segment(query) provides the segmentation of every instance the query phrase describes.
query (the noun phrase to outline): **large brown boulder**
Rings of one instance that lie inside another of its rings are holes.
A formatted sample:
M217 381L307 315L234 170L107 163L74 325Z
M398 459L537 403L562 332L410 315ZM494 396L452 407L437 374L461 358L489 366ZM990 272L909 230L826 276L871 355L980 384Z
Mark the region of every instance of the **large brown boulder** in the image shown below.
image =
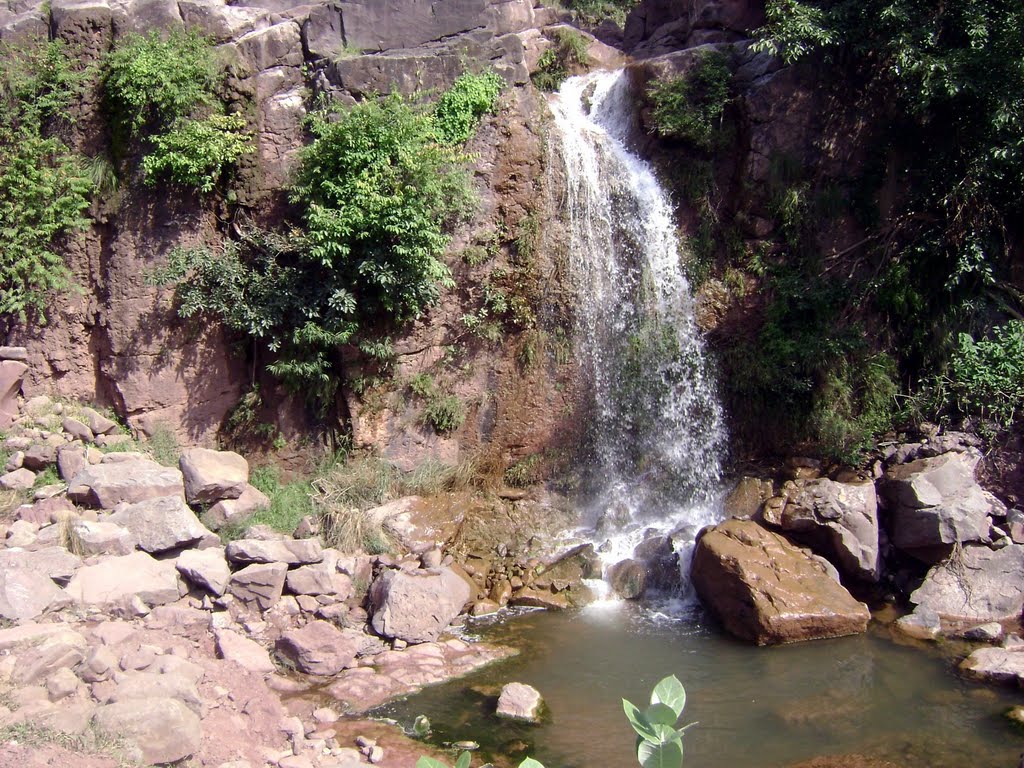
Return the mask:
M408 572L393 570L384 571L374 582L370 591L370 600L373 607L372 627L380 635L413 643L435 641L473 595L467 582L449 568L442 568L435 571Z
M281 636L276 645L276 650L281 656L295 664L300 671L310 674L325 676L335 675L344 669L354 666L356 656L366 639L362 633L351 630L341 630L326 621L315 620L300 628L287 630Z
M865 631L870 617L868 609L831 577L823 564L779 535L751 521L730 520L706 532L698 542L693 558L691 580L700 598L732 634L760 645L784 643L856 634Z
M202 448L190 448L180 456L179 465L184 478L185 494L189 504L214 503L223 499L235 499L241 496L248 484L249 469L247 461L240 455L234 452L213 450Z
M124 502L132 504L151 499L182 494L184 490L182 474L178 469L166 467L147 459L133 459L122 461L105 461L100 464L87 466L69 482L68 497L75 503L108 509L112 509L118 504Z

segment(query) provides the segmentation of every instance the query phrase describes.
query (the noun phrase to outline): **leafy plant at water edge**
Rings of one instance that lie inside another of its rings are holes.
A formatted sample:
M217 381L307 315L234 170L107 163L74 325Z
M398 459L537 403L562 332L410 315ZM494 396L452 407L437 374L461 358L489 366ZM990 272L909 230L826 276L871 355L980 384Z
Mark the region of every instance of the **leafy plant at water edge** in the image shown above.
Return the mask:
M193 187L204 193L212 191L226 168L232 165L246 153L252 151L250 143L251 135L245 131L246 123L240 115L225 115L213 114L203 119L179 121L170 131L153 137L153 147L144 158L142 165L147 184L154 185L161 176L165 176L175 183Z
M416 768L449 768L445 763L437 759L425 756L421 756L417 761ZM470 752L462 752L454 764L454 768L470 768L472 758ZM518 768L544 768L543 764L536 760L528 757L519 764Z
M75 70L64 45L56 41L31 48L17 48L0 44L0 315L18 316L23 322L31 315L43 322L48 293L70 287L70 273L54 246L61 237L88 224L84 217L93 187L80 157L70 150L56 132L69 119L67 109L80 90L85 74Z
M492 71L481 74L466 73L457 78L451 87L439 98L434 107L434 118L439 139L446 145L456 145L464 143L473 135L482 116L493 112L504 83L501 77Z
M544 51L538 60L537 67L531 76L534 86L545 91L556 91L569 76L586 67L590 60L587 50L588 45L587 40L582 34L571 29L559 28L556 32L553 46Z
M731 74L726 56L718 52L709 52L702 55L691 72L679 77L656 81L647 93L654 104L652 116L655 127L659 134L687 142L700 149L707 150L712 148L720 132L725 107L730 98L729 89Z
M631 726L638 735L636 746L638 761L645 768L678 768L682 766L684 753L682 738L685 732L697 723L691 723L679 729L675 727L685 707L686 697L684 688L675 676L669 676L660 681L655 687L650 698L650 705L643 711L624 698L623 707Z

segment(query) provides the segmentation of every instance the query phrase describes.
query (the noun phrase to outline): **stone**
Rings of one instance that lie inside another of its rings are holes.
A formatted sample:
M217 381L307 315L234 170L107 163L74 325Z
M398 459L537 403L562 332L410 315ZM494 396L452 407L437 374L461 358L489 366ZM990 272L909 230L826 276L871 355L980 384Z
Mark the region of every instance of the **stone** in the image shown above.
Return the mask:
M70 581L65 591L75 602L88 606L103 607L116 605L120 601L134 596L150 607L176 601L185 591L174 565L174 561L158 561L145 552L137 551L129 555L107 558L94 565L84 566L77 571Z
M691 570L691 580L701 600L722 622L727 630L738 637L763 645L842 636L864 632L870 619L869 610L831 578L822 564L778 534L770 531L751 521L729 520L706 531L696 545Z
M939 562L948 554L954 544L989 540L993 504L975 479L975 468L981 457L975 452L965 453L949 453L917 460L890 468L878 488L889 503L891 513L890 538L894 546L930 563Z
M83 647L87 644L84 637L60 623L42 624L28 622L15 627L0 628L0 651L8 651L17 650L28 647L36 647L44 645L52 640L71 638L75 644L79 644Z
M98 646L92 648L77 670L78 675L84 683L93 683L105 681L115 674L118 662L114 654L110 649L103 646Z
M182 474L177 469L165 467L151 460L130 458L126 460L87 466L69 482L68 497L75 503L112 510L117 504L124 502L132 504L151 499L180 495L184 492Z
M879 530L876 491L873 483L842 483L822 478L808 481L797 481L795 489L790 490L781 514L780 527L785 531L806 540L814 550L829 558L844 574L873 583L879 579Z
M78 691L80 684L79 680L71 670L65 667L57 670L46 680L46 688L50 702L55 702L66 698L74 694Z
M97 436L102 435L108 435L114 432L118 429L118 423L102 415L94 409L90 407L83 407L81 410L82 415L92 433Z
M49 443L34 443L25 452L23 459L23 466L28 469L35 471L41 471L52 465L56 462L57 452L57 447Z
M35 473L24 467L12 471L0 476L0 488L15 491L27 490L33 487L36 477Z
M773 496L773 485L771 480L746 476L740 478L734 487L725 498L723 503L726 516L743 519L750 519L758 513L765 501Z
M74 542L74 548L84 556L105 555L127 555L136 550L136 539L129 530L108 520L99 521L75 520L70 526L70 532Z
M37 533L40 527L28 520L17 520L9 525L6 535L6 546L13 548L24 548L31 547L37 540Z
M276 668L267 650L258 643L232 630L225 628L215 628L213 632L215 643L216 652L219 658L235 663L247 670L259 674L268 674L274 672Z
M212 534L200 521L179 495L148 499L119 508L110 515L110 520L127 528L134 536L140 549L155 554L192 545Z
M234 499L240 497L248 483L249 470L248 463L240 454L228 451L218 451L202 448L190 448L181 455L179 465L184 478L185 494L189 504L211 504L224 499Z
M23 379L29 367L24 363L18 360L4 359L0 361L0 430L5 430L12 424L18 416L18 396L21 390Z
M940 617L936 612L920 605L913 612L898 619L895 623L896 628L904 634L915 639L926 640L936 640L941 634L942 629Z
M6 473L22 468L24 461L24 451L15 451L10 456L3 470Z
M1014 684L1024 688L1024 648L981 648L971 653L960 665L960 670L967 675L974 678L995 683Z
M73 437L84 442L92 442L94 438L92 430L85 424L75 419L69 417L65 417L62 422L62 429Z
M375 632L385 637L402 639L411 643L434 641L474 595L467 583L449 568L442 568L435 572L406 572L387 569L379 575L370 587L369 600L373 608L371 624Z
M32 505L26 505L19 507L15 514L16 519L28 520L40 526L59 522L64 519L77 517L79 511L63 496L40 500Z
M297 595L334 595L340 600L347 600L353 593L353 586L351 578L336 571L334 567L325 562L316 564L303 566L288 572L286 579L287 589Z
M43 682L59 669L77 667L84 659L89 646L84 637L79 633L67 628L62 629L41 639L39 643L32 646L31 654L21 655L22 662L15 669L12 675L12 681L17 685L27 685Z
M181 553L175 562L175 566L180 574L186 578L189 582L205 589L217 596L223 595L227 589L231 576L231 572L224 555L224 548L213 547L208 549L198 550L187 550Z
M137 746L147 763L163 764L183 760L198 750L202 736L200 718L182 702L172 698L155 698L147 700L134 699L105 705L97 710L94 720L97 726L106 732L118 734Z
M17 621L34 619L41 615L54 600L62 594L61 590L50 578L47 574L37 570L0 568L0 618Z
M525 607L542 608L548 610L565 610L570 608L571 604L565 595L533 587L523 587L514 591L509 600L510 605L518 607Z
M267 496L253 486L247 483L240 496L235 499L226 499L219 501L210 508L204 517L206 524L214 530L243 521L255 514L259 510L269 508L270 500Z
M255 602L261 610L267 610L277 603L281 596L284 586L287 569L287 564L276 562L265 564L252 564L236 572L232 576L228 586L228 593L241 600L248 602Z
M975 642L981 642L993 644L1000 642L1003 636L1004 632L1002 625L996 621L979 625L966 630L963 634L964 639Z
M32 551L22 550L0 550L0 572L17 570L22 572L31 571L46 576L54 581L65 584L82 564L81 558L63 547L55 546Z
M496 613L502 608L496 601L484 599L474 602L470 610L470 614L475 617L489 615Z
M0 346L0 360L10 360L24 362L28 360L28 350L26 347L16 346Z
M615 594L624 599L638 599L643 596L647 585L647 570L645 564L635 559L627 559L616 563L608 568L607 580Z
M291 662L301 671L311 675L330 676L354 665L355 659L365 640L362 633L352 630L341 630L326 621L314 620L302 627L283 632L276 645L276 650L279 655Z
M503 686L498 700L496 712L497 716L509 719L531 722L539 722L544 704L541 694L533 687L522 683L514 682Z
M252 539L239 539L229 543L226 548L226 557L231 561L237 563L282 563L293 565L317 563L323 559L323 550L319 541L311 539L301 540L288 539L267 541Z
M197 715L203 716L203 703L194 681L186 676L172 673L163 674L149 671L129 671L116 677L116 686L109 700L110 703L169 698L177 700L184 704Z
M981 622L1004 621L1018 621L1024 608L1024 545L1011 544L995 551L983 545L967 545L943 562L931 568L920 587L910 595L911 603L931 609L943 619L952 623L973 625Z

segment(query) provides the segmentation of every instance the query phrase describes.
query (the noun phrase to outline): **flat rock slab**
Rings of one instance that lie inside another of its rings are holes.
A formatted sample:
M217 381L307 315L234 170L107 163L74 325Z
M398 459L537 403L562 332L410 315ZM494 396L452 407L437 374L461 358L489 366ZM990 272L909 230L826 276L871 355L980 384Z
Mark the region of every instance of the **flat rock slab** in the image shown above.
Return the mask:
M1019 619L1024 608L1024 545L1012 544L995 551L984 545L968 545L929 571L923 583L909 598L912 603L932 610L944 620L956 624L975 625L982 622L1001 621L1013 621Z
M248 484L249 470L247 461L240 455L234 452L213 450L202 448L190 448L181 455L179 464L184 480L186 498L190 504L211 504L224 499L234 499L240 497Z
M291 565L300 565L320 562L323 558L323 551L320 542L312 539L296 540L291 539L277 540L238 539L229 543L226 548L226 557L231 561L237 563L283 563Z
M228 587L228 592L235 597L246 602L255 602L261 610L267 610L278 602L283 591L287 569L287 564L274 562L264 564L254 563L234 573L231 578Z
M219 596L224 595L231 577L231 572L226 560L223 548L214 547L209 549L199 550L187 550L178 557L175 563L177 570L191 583L206 589L215 595Z
M1024 687L1024 648L1009 649L999 648L983 648L975 651L961 663L960 668L964 673L971 677L993 683L1012 684Z
M300 628L284 631L275 646L279 655L293 663L301 671L312 675L330 676L354 665L356 656L366 639L363 633L352 630L340 630L328 622L318 620L311 622Z
M380 635L413 643L421 643L436 640L472 597L470 586L449 567L435 570L410 572L386 569L371 585L369 600L373 608L372 627Z
M0 572L12 570L31 571L45 575L55 581L66 583L82 564L81 558L63 547L55 546L32 551L26 550L0 550Z
M732 634L760 645L784 643L864 633L870 618L867 606L855 600L849 592L828 575L826 567L805 551L796 547L783 537L751 521L730 520L706 532L697 544L693 559L691 579L701 599Z
M136 550L136 538L128 529L110 520L76 520L71 526L71 531L76 541L76 549L81 552L83 556L106 555L127 555Z
M246 484L245 488L239 497L234 499L223 499L212 506L203 518L211 528L218 529L222 527L244 521L261 509L270 508L270 499L264 494L252 485Z
M144 500L121 508L109 516L110 521L123 526L133 534L140 549L155 554L191 545L212 534L199 520L180 495L176 495Z
M151 499L184 494L183 476L178 469L166 467L146 459L131 459L88 466L69 482L68 497L76 503L110 510L123 501L132 504Z
M75 601L83 605L99 607L114 605L136 596L149 607L176 601L186 592L176 570L174 561L159 561L144 552L138 551L125 556L108 558L94 565L81 567L71 579L65 591Z
M224 628L218 628L213 630L217 655L224 660L233 662L250 671L259 674L266 674L274 672L276 668L267 650L258 643L232 630Z
M182 702L172 698L157 698L153 699L135 699L109 704L99 708L94 718L95 725L105 732L122 736L139 748L146 763L155 764L165 764L185 759L198 750L202 736L200 718Z
M341 600L346 600L353 594L353 587L351 578L338 572L330 563L324 562L315 564L303 566L288 572L286 579L286 586L291 593L298 595L332 595Z
M21 621L37 618L62 593L61 589L52 581L48 575L37 570L21 569L0 569L0 617L14 621Z

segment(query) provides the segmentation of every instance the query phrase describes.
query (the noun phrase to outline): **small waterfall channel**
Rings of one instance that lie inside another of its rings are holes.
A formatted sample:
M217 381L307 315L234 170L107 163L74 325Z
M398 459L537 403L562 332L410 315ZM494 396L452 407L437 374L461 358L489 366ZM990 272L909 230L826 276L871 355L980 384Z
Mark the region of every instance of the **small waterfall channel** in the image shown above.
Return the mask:
M629 79L623 69L569 78L550 102L556 128L553 148L564 168L571 271L577 293L577 348L584 378L593 396L583 498L585 535L595 542L606 566L632 556L635 547L648 539L671 536L685 575L696 531L718 518L716 498L726 440L722 413L694 315L693 298L682 267L683 255L672 205L649 164L627 147L638 129Z

